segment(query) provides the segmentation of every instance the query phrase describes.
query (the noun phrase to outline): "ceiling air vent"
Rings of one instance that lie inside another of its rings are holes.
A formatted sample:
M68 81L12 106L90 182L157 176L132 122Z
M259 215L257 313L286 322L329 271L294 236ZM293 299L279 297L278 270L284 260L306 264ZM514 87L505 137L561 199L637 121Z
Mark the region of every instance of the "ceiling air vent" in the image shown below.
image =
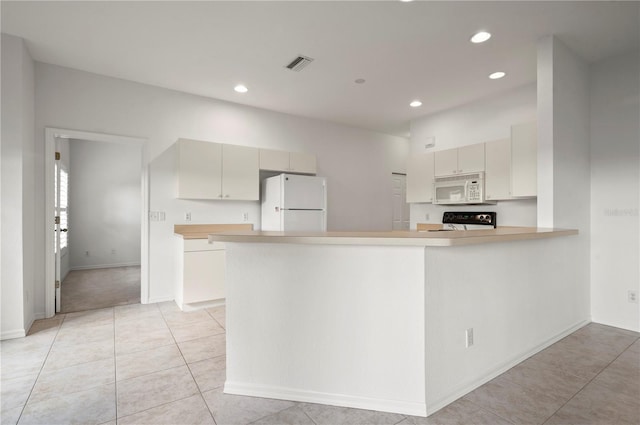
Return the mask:
M314 59L304 56L299 56L289 63L286 67L287 68L293 71L298 72L305 68L308 64L314 60Z

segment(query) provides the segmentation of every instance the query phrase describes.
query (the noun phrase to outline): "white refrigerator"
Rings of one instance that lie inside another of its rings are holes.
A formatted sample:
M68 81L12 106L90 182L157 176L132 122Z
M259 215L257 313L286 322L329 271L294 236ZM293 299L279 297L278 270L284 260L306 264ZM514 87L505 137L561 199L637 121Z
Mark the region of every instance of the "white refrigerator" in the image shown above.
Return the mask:
M322 177L287 174L283 174L265 179L262 183L262 218L261 229L267 231L302 231L321 232L326 231L326 179Z

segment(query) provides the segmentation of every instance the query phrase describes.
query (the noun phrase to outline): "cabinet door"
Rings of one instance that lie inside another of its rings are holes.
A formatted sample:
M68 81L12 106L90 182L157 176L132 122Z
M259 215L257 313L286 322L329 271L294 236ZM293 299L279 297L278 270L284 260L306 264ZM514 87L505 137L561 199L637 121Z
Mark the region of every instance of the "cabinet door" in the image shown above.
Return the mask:
M433 202L434 162L434 153L427 153L425 154L415 154L410 156L407 162L406 191L406 203L429 202Z
M222 167L222 148L221 144L193 140L181 139L178 142L178 170L177 174L178 198L195 199L219 199L222 194L221 165Z
M458 148L458 173L467 173L483 171L485 170L485 147L484 143L471 145Z
M485 154L486 158L485 165L485 191L487 200L502 200L510 198L511 158L511 139L502 139L485 143Z
M457 149L450 149L446 150L440 151L435 152L435 176L445 176L450 175L457 174L458 166L458 156Z
M511 144L512 180L511 184L512 188L512 196L517 197L533 197L537 196L537 122L511 126Z
M259 200L259 154L258 149L250 147L224 144L222 147L222 189L223 199L236 200Z
M192 303L220 299L225 298L225 250L218 250L216 251L197 251L184 253L183 298L183 303Z
M316 174L316 159L315 155L308 154L304 153L291 152L289 155L290 160L290 164L289 169L292 172L310 174Z
M278 171L286 172L289 171L289 152L283 151L274 150L266 149L259 149L259 167L261 170Z

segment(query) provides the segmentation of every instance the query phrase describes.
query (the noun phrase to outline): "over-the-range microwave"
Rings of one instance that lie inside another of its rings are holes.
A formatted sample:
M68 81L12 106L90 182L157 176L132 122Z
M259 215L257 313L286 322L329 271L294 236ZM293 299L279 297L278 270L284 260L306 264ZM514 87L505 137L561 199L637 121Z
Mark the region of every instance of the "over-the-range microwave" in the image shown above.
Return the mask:
M450 205L461 204L495 204L495 202L486 201L485 197L484 172L478 172L474 173L462 174L435 177L434 186L434 204Z

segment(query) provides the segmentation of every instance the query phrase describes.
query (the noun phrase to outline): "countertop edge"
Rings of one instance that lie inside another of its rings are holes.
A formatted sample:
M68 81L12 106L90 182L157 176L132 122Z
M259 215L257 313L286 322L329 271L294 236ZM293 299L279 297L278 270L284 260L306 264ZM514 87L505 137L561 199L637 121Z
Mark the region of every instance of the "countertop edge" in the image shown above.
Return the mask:
M445 237L438 235L415 235L419 232L406 232L407 236L392 236L394 232L388 232L389 236L380 236L383 232L371 232L371 236L363 232L343 232L344 236L336 235L337 232L330 232L326 235L311 234L307 235L263 234L259 232L243 233L230 232L211 234L207 237L210 243L214 241L223 242L309 244L314 245L360 245L433 247L470 245L476 244L552 238L577 235L579 230L571 229L549 229L511 228L512 233L500 234L487 234L485 230L480 234L475 234L471 231L452 237Z
M221 232L238 231L249 231L253 229L253 224L249 223L234 223L224 224L217 223L213 224L174 224L174 233L176 236L186 240L199 239L208 239L209 234Z

